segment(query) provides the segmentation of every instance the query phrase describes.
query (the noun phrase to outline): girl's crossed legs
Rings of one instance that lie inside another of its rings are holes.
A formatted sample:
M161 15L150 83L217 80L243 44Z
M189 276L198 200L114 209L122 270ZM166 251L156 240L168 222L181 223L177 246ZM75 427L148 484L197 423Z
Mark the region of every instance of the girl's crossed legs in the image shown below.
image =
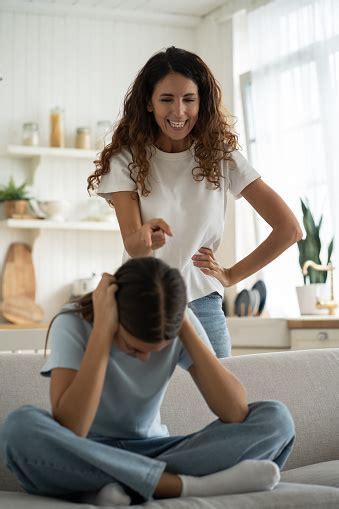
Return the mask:
M174 489L176 484L171 483L171 477L179 475L201 477L228 469L247 459L261 460L266 459L273 461L281 468L285 463L290 453L294 439L294 425L288 409L282 403L275 401L264 401L250 404L250 413L243 423L224 423L219 420L214 421L198 432L185 436L122 440L118 439L91 436L83 438L76 435L56 422L48 412L29 406L22 407L10 414L4 424L0 437L0 442L6 464L14 473L27 492L34 494L71 498L75 493L94 492L113 482L118 482L130 493L138 494L144 501L154 496L178 496Z

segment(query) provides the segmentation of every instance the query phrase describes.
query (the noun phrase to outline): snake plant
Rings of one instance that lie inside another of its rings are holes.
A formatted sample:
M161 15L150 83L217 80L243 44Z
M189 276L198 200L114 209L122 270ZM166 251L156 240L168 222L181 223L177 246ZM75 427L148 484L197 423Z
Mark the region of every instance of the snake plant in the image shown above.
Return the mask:
M299 255L299 261L301 270L306 260L311 260L318 264L322 264L320 257L321 248L320 229L322 224L323 216L321 215L318 225L316 225L308 203L306 204L300 198L303 216L303 222L306 233L306 237L298 241ZM327 278L327 271L315 271L314 269L310 268L307 275L304 278L304 284L311 283L325 283ZM326 266L330 263L333 250L334 239L333 237L328 246L327 255L327 259Z

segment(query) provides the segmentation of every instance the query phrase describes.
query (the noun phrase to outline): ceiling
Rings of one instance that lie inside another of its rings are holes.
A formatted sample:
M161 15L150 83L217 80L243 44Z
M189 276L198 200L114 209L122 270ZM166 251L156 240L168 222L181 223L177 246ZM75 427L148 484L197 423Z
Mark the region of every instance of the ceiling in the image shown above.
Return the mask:
M270 0L0 0L0 10L6 10L39 14L81 16L110 19L117 21L121 20L129 22L155 23L167 25L197 27L204 17L213 17L216 22L221 22L229 18L236 12L242 9L253 9Z
M32 7L43 7L52 9L55 7L62 8L69 7L74 10L78 8L87 8L106 9L114 13L114 11L122 11L144 12L184 16L197 16L202 17L212 12L219 7L229 3L229 0L16 0L9 2L1 0L0 4L8 3L19 5L21 4L23 8Z
M76 6L88 8L103 8L111 10L129 10L133 11L154 12L165 14L180 15L197 16L201 17L206 15L229 2L226 0L44 0L44 3L52 5L55 4L67 6ZM23 4L32 3L41 4L41 0L21 0Z

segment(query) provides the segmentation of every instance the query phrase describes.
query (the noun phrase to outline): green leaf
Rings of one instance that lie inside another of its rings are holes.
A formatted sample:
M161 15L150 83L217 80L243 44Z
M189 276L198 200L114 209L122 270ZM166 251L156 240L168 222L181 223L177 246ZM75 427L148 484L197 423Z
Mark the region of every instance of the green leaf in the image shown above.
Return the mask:
M334 244L334 237L333 237L328 247L328 253L327 264L329 264L331 260Z
M306 237L298 241L299 257L299 263L302 270L304 264L307 260L311 260L318 264L321 264L320 254L321 248L320 230L323 222L323 215L321 215L317 226L316 225L307 200L303 201L300 197L301 206L303 215L303 222L306 233ZM308 274L304 278L304 283L306 284L308 280L312 283L322 283L326 282L327 276L327 271L317 271L309 267ZM334 239L334 237L328 247L328 264L332 256Z
M29 200L30 198L27 193L26 186L27 188L27 182L23 182L21 185L17 186L12 176L11 176L6 186L0 186L0 202L5 201L25 200Z

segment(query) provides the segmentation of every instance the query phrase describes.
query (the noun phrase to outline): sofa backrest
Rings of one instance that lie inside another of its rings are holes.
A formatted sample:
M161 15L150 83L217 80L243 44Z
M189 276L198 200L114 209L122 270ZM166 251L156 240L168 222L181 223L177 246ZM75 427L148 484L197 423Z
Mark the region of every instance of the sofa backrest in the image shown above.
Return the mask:
M291 469L315 463L339 459L339 349L310 350L256 354L233 357L223 360L224 365L236 375L246 387L249 402L274 399L279 400L286 404L294 418L296 430L296 440L294 448L284 469ZM169 427L171 434L186 434L199 429L210 421L214 416L207 410L202 398L189 381L190 375L178 369L167 391L162 409L162 421L172 423ZM179 396L185 399L180 408L175 403Z
M291 468L324 461L339 459L339 349L326 349L251 355L229 358L222 361L227 368L237 375L247 388L249 401L277 399L285 403L289 408L295 420L297 437L294 449L285 468ZM0 426L8 413L24 404L30 404L49 409L49 380L39 376L39 370L44 362L43 356L36 354L0 354ZM167 424L171 434L186 434L198 430L215 418L208 408L188 373L178 368L171 380L161 410L163 422ZM19 490L18 485L14 478L5 468L0 457L0 490Z

